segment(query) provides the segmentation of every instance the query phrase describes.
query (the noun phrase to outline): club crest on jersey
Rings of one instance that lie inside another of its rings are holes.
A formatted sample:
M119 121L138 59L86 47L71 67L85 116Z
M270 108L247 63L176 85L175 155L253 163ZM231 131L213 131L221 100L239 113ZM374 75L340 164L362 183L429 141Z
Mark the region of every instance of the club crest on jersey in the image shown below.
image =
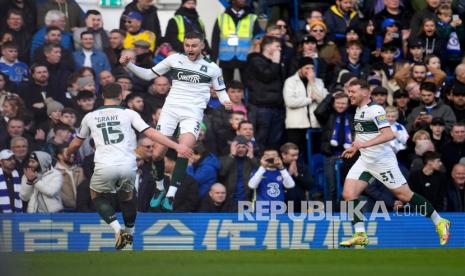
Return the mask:
M184 73L185 72L178 72L177 75L178 80L180 80L195 83L200 83L201 76L194 74L189 75Z
M207 66L203 65L202 65L200 69L200 71L207 73L208 69Z
M380 116L376 116L375 118L377 122L378 125L385 124L387 123L387 120L385 115L378 115Z

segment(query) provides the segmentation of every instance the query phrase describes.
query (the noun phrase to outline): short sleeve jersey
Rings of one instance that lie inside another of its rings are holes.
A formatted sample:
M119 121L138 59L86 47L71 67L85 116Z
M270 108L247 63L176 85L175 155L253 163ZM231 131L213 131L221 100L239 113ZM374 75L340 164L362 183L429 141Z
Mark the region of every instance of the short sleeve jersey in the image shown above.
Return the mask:
M136 136L134 130L141 132L150 127L135 111L118 106L103 106L88 114L83 118L77 138L84 139L90 136L94 139L96 149L94 159L96 166L105 167L124 164L135 165L136 159L134 152L136 145Z
M365 142L374 138L380 134L379 130L386 127L390 127L390 125L386 118L386 114L384 108L372 102L362 107L358 107L354 119L354 128L356 135L356 140ZM382 158L391 157L396 158L392 150L389 146L388 142L361 149L360 150L362 160L368 162L375 162Z
M216 91L221 91L226 89L221 70L217 65L206 58L190 61L185 54L172 54L151 69L157 75L161 75L169 73L173 83L165 103L167 105L186 107L195 106L205 109L210 98L210 86Z

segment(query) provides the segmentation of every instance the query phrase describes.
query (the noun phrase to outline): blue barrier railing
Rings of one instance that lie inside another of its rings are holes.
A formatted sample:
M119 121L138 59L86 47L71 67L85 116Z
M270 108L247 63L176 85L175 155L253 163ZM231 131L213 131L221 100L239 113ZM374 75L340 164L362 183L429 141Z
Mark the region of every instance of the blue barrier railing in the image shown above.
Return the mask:
M132 250L226 250L249 249L327 249L338 248L338 243L354 234L351 222L338 217L334 213L325 215L324 213L302 214L300 218L292 218L287 215L280 215L273 219L265 219L257 220L258 216L248 220L242 220L238 214L155 213L147 214L138 214ZM114 234L112 229L95 214L70 213L58 213L54 214L26 214L0 215L0 251L6 252L45 251L107 251L114 250ZM434 226L428 218L403 214L388 214L388 217L371 218L366 224L367 233L370 240L369 248L431 248L440 247L438 237ZM465 248L465 215L456 213L441 214L452 221L451 237L445 248Z

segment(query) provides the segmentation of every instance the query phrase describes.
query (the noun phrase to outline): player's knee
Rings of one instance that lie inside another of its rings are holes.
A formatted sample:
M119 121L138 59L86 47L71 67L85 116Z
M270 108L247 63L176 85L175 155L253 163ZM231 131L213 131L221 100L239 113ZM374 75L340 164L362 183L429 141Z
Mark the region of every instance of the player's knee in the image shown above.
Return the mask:
M120 191L118 193L118 197L119 201L128 201L132 200L133 194L132 192Z

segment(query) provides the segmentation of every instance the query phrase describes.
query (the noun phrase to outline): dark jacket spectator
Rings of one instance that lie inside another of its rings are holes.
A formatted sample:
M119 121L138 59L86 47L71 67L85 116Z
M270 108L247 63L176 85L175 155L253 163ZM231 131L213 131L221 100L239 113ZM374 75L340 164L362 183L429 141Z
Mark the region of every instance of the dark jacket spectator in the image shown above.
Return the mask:
M222 213L237 212L237 203L233 202L226 194L226 188L221 183L215 183L210 189L209 193L204 196L199 205L197 212L210 213Z
M196 154L196 149L194 149L194 155L196 155L196 161L189 165L187 169L187 174L193 177L198 184L199 190L199 196L202 197L206 194L212 185L217 182L217 175L220 165L218 158L213 154L206 152L205 147L201 146L204 149L199 151L200 147L196 148L199 150Z
M11 1L6 0L2 0L0 3L0 18L2 18L2 23L1 25L5 26L4 22L7 18L7 13L11 10L16 10L20 11L23 15L24 25L27 30L27 32L31 34L35 32L37 28L36 21L37 23L37 13L36 0Z
M465 212L465 165L461 163L455 165L452 171L451 176L451 180L448 186L447 196L446 200L446 204L447 208L446 211L451 212Z
M449 143L445 144L441 151L442 157L442 161L445 167L447 172L450 173L454 165L457 164L462 157L465 157L465 125L458 123L452 127L451 134L452 139Z
M83 16L84 12L79 5L73 0L65 0L65 3L61 3L55 0L50 0L46 3L38 7L37 26L41 26L45 23L44 21L46 13L51 10L57 10L62 11L66 14L65 21L66 21L65 26L65 31L70 32L76 27L81 27L85 26Z

